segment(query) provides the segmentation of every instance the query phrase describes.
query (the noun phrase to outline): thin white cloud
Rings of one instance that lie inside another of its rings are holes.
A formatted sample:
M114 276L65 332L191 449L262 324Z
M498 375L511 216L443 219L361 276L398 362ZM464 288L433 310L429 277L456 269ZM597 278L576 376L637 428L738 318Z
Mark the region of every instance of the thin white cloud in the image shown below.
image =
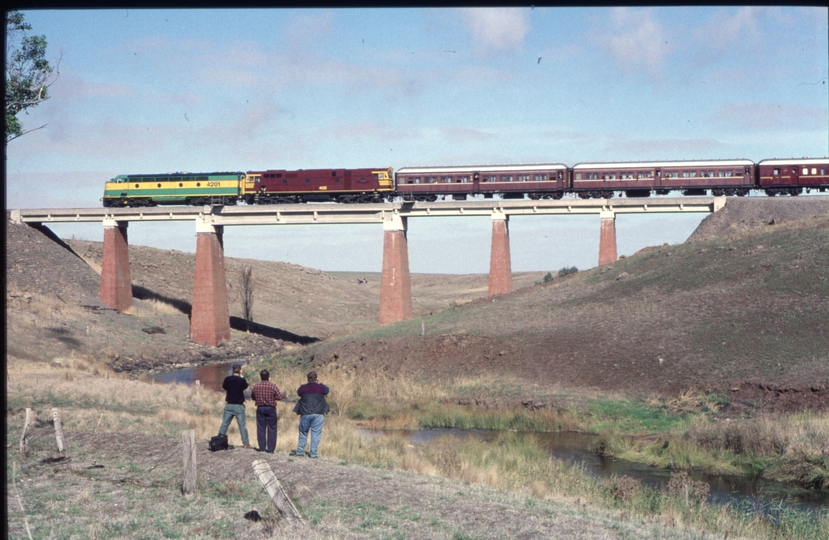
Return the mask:
M530 30L530 25L526 9L508 8L465 8L460 11L462 20L471 33L479 48L484 51L503 50L515 49L520 47Z
M450 127L447 127L440 130L444 138L454 144L461 144L469 142L478 142L491 140L497 137L495 134L475 129L466 128L457 126Z
M779 103L746 102L727 105L721 107L708 118L712 121L724 124L742 129L755 129L768 130L789 128L825 130L829 121L829 108L818 106L807 106Z
M660 77L664 62L672 49L665 27L656 17L653 11L649 9L615 8L610 11L610 18L605 28L597 29L598 40L616 62L622 72L633 73L644 70L652 77Z
M636 156L643 156L643 159L663 159L667 156L679 156L686 159L700 158L718 150L724 149L724 145L720 142L713 138L697 138L695 139L614 139L605 145L605 149L610 152L619 152Z

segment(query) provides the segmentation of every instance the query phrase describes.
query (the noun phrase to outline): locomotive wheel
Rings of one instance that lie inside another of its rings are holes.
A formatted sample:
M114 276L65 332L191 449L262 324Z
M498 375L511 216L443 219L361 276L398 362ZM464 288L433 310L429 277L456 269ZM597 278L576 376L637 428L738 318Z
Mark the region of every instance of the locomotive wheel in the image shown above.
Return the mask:
M606 199L609 199L613 197L613 192L611 191L603 191L602 193L602 197Z
M724 191L721 189L712 189L712 195L715 196L722 196L724 195Z
M584 199L588 199L590 198L590 194L589 192L579 191L578 194L579 198Z

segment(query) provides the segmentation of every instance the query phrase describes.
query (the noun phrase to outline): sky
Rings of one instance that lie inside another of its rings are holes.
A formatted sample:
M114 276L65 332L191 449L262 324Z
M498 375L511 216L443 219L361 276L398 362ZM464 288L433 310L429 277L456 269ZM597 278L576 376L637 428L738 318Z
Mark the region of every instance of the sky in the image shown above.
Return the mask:
M6 146L6 208L98 207L105 181L119 174L276 169L542 163L697 159L817 157L829 155L829 14L826 7L736 7L415 9L23 10L32 34L47 36L47 57L61 72L50 89L51 98L20 117L26 130L45 125ZM283 261L329 271L381 271L383 234L381 225L294 225L225 228L225 256ZM512 271L556 271L563 267L593 268L598 262L599 216L523 216L510 218ZM492 223L487 217L411 218L408 224L409 264L413 273L487 273ZM646 246L683 242L706 214L667 214L654 216L621 215L616 218L618 255L629 255ZM195 252L195 227L190 223L130 225L129 243ZM102 241L100 224L55 224L51 228L62 237Z

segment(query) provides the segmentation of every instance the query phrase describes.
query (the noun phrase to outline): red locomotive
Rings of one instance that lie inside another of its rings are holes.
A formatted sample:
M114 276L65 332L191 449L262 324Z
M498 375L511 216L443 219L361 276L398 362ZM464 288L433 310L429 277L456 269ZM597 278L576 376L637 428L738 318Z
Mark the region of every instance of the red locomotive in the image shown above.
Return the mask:
M390 199L393 193L393 169L388 168L364 169L314 169L289 171L285 170L270 170L247 173L241 192L241 197L247 204L264 204L314 202L335 202L350 203L383 202Z

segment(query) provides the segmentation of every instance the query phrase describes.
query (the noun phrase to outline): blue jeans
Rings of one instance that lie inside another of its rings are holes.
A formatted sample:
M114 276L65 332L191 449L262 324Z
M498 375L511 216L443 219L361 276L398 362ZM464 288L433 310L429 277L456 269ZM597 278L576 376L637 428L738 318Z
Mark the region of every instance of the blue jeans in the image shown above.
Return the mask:
M231 404L227 403L225 407L221 426L218 433L222 435L227 435L227 430L234 416L237 420L242 440L244 446L249 446L248 432L246 426L245 405Z
M309 430L312 438L311 440L310 455L313 458L317 457L318 446L321 438L324 421L324 416L320 414L301 415L299 426L299 439L296 454L303 454L306 444Z

